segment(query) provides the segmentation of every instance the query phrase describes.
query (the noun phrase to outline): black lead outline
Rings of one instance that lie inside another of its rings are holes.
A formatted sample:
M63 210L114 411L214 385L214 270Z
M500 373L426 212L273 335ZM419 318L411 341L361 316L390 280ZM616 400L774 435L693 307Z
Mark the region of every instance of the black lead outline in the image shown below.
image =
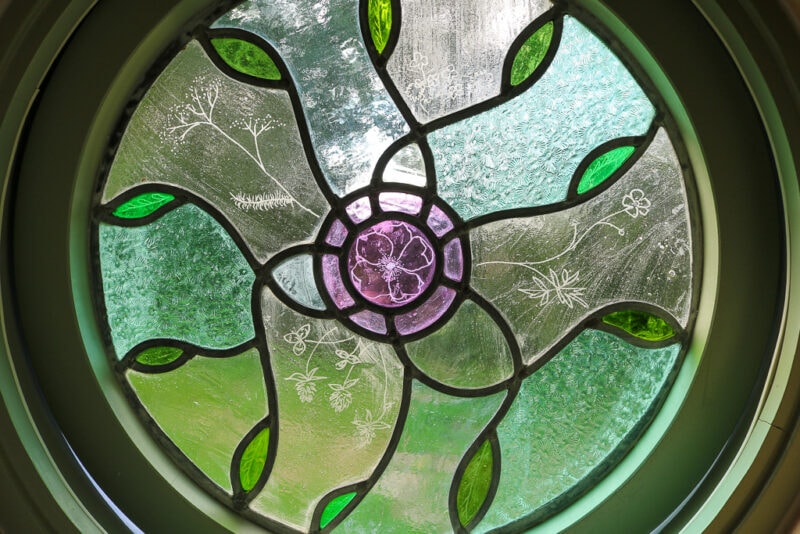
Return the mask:
M431 192L428 201L437 198L435 191L436 183L432 154L424 136L429 132L490 108L496 106L509 98L508 93L503 94L498 97L432 122L426 125L420 125L413 118L385 72L385 62L391 50L388 43L384 56L376 62L376 69L386 85L388 92L406 118L413 132L396 141L385 154L386 158L382 156L378 166L382 170L390 159L388 155L392 148L396 146L395 151L410 143L418 143L422 152L426 167L428 182L426 189ZM261 480L265 482L274 460L274 452L277 448L278 429L277 424L277 407L274 393L274 381L271 368L269 354L266 347L266 336L263 323L260 319L260 292L253 290L252 307L254 314L254 325L256 329L255 348L259 349L268 394L270 435L270 449ZM493 419L486 427L476 442L486 436L496 432L496 428L509 409L519 389L522 380L534 372L548 361L579 334L581 329L597 327L601 319L594 314L566 334L557 345L530 365L519 370L507 385L508 394L504 403L498 411ZM152 419L122 376L118 375L128 397L151 427L151 431L162 444L172 453L179 465L204 487L212 494L224 502L231 502L231 496L222 491L203 474L169 439ZM282 72L282 76L286 76L287 84L286 90L289 92L295 114L298 118L297 123L307 156L308 162L320 190L337 213L343 216L344 202L332 193L320 170L313 150L310 143L310 136L296 89L291 82L291 77L285 75L288 71L280 60L280 55L276 64ZM401 432L409 407L411 374L409 370L414 370L406 366L405 370L403 390L403 401L397 419L400 424L396 424L388 447L379 465L369 478L365 481L352 487L364 488L364 492L359 492L347 508L334 519L325 531L335 528L360 501L369 489L376 483L395 451ZM531 35L536 30L532 28L538 23L539 27L552 19L555 24L554 33L548 53L551 57L545 59L539 66L532 77L539 76L545 72L556 53L560 36L562 19L561 15L568 14L585 23L583 17L591 19L589 15L570 2L561 0L555 0L555 7L529 26ZM539 513L541 509L534 510L528 515L502 528L502 530L532 525L548 516L564 506L564 502L573 500L577 495L562 495L553 500L544 514ZM253 259L246 246L242 246L243 241L237 232L233 231L225 219L217 215L215 210L206 210L224 226L251 264L262 270L266 266L261 266ZM240 512L255 522L273 529L277 532L295 532L294 530L260 515L246 507ZM491 220L487 217L470 220L467 224L458 219L461 224L456 224L456 229L441 239L445 239L449 236L466 236L469 230ZM183 199L176 196L177 204L174 200L168 207L164 207L146 218L138 219L142 224L156 219L165 213L187 202L190 196L187 192ZM671 382L674 378L687 350L686 341L688 337L686 330L680 329L680 335L675 337L675 342L684 342L683 349L676 360L675 368L667 382ZM195 32L194 36L202 43L204 38L208 35L222 35L227 34L229 30L208 30L204 33L202 29ZM595 34L606 42L619 58L620 45L612 46L608 44L609 38L599 34L596 28L601 26L595 21L590 26ZM635 439L650 422L651 417L643 417L640 421L641 428L631 432ZM621 456L625 455L632 444L621 443L613 453ZM651 90L647 95L655 106L662 101L657 92ZM396 37L399 31L399 16L394 16L400 10L395 10L393 14L393 32ZM657 128L663 120L674 129L674 125L669 118L661 118L654 119L653 131ZM159 191L165 191L164 186L159 184L148 184L148 186L142 186L135 188L135 192L139 193L147 190L149 186L159 186ZM170 56L178 52L180 48L180 42L177 47L173 47L165 56L164 62L161 67L165 65ZM377 168L371 183L371 188L380 185L380 175ZM107 345L111 348L110 337L107 324L103 324L104 336L107 341ZM553 209L539 211L541 213L564 209L563 203L549 206ZM95 272L99 272L99 261L95 253L91 259ZM93 232L92 240L95 252L97 249L97 226ZM391 184L391 190L407 190L402 184ZM646 91L650 86L649 82L643 83L641 75L637 80ZM206 203L195 198L190 199L204 208L210 207ZM105 316L105 307L104 302L96 303L102 315ZM693 225L695 239L699 236L698 220ZM581 200L585 200L589 193L599 194L602 190L592 190L585 195L580 196ZM693 291L693 297L692 310L696 308L697 291ZM694 321L696 311L691 312L688 324L691 325ZM499 462L493 471L493 477L499 477ZM102 286L96 293L96 301L101 301ZM603 462L607 469L611 469L616 462ZM137 226L137 222L122 223L120 226ZM464 476L457 468L454 480ZM660 403L654 403L652 408L655 412L660 407ZM487 497L484 506L488 509L491 499ZM504 212L503 218L508 218L514 214L508 212ZM690 202L694 201L690 191L686 191ZM684 165L684 174L691 174L689 168ZM636 71L631 69L627 61L626 66L634 76ZM238 79L242 74L235 71L233 77ZM154 68L150 74L154 76L160 69ZM673 143L677 150L682 150L682 145ZM399 0L392 0L393 6L399 6ZM314 315L303 308L302 313L312 316ZM452 515L456 510L450 505L451 517L458 517ZM615 306L625 308L629 304L616 304ZM683 150L681 160L686 161L685 151ZM118 224L121 219L113 218L113 223ZM494 310L489 312L494 318L494 314L501 315ZM699 283L697 274L694 268L696 284ZM501 322L496 323L508 326L500 316ZM95 221L99 222L103 217L95 216ZM104 207L98 207L97 212L102 213ZM185 36L179 40L185 42L189 39ZM454 313L457 306L453 305L450 310ZM525 85L529 80L515 87L518 88ZM263 46L263 40L258 40L259 46ZM108 162L112 160L113 154L109 154ZM249 497L252 498L256 492L251 491ZM469 246L468 239L461 243ZM369 49L371 40L367 40L367 48ZM578 495L586 491L579 488ZM269 285L268 277L265 277L266 285ZM479 297L476 293L472 292L472 297ZM674 322L673 318L667 314L668 319ZM107 222L111 222L110 217L105 217ZM113 349L108 351L109 355L114 353ZM365 18L361 17L362 27ZM610 186L612 182L607 182L606 186ZM661 396L666 396L662 389ZM482 516L485 509L478 514ZM469 257L465 252L465 260ZM497 463L500 455L496 455ZM143 94L145 86L139 96ZM312 248L314 245L305 245ZM618 331L613 332L619 336ZM520 212L517 216L524 215ZM344 222L346 217L341 217ZM473 527L472 522L468 527ZM276 56L270 56L275 60ZM465 268L467 275L469 270ZM223 11L219 8L218 13ZM127 122L124 118L122 123ZM262 272L254 269L257 273ZM396 38L392 45L396 43ZM262 279L257 276L257 280ZM435 279L432 284L436 283Z

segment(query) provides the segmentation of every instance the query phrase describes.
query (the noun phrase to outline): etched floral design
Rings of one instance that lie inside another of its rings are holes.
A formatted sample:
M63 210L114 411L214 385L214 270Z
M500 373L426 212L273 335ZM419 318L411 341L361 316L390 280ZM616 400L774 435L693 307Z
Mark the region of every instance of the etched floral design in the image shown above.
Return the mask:
M530 298L539 300L542 307L555 300L571 309L576 304L588 308L588 304L584 299L584 295L585 287L576 287L575 285L579 280L579 272L571 273L567 270L563 269L560 275L550 268L548 275L544 275L538 271L532 278L536 288L532 289L518 289Z
M634 218L636 218L641 215L647 215L651 206L649 199L647 199L644 192L639 189L633 189L623 198L622 203L625 209L625 212Z

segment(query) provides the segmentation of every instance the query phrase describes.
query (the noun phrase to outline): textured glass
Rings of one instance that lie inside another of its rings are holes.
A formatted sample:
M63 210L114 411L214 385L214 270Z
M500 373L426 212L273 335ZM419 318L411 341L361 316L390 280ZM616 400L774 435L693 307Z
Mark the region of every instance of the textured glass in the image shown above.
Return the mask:
M487 514L477 527L477 531L485 532L526 516L560 496L587 489L603 475L604 468L620 458L636 440L648 420L648 415L664 394L664 385L673 369L680 349L678 345L657 349L644 349L633 346L610 334L589 330L582 333L549 362L522 383L522 387L510 410L498 427L503 466L497 493ZM549 511L542 508L533 513L532 519Z
M372 211L369 198L364 197L353 202L346 207L346 212L354 223L361 223L372 215Z
M352 500L356 496L356 492L350 492L333 499L324 509L320 521L320 528L323 528L329 524Z
M381 334L386 334L387 332L386 320L383 316L368 310L364 310L350 316L350 319L355 323L371 331Z
M137 107L126 129L103 191L103 202L107 202L123 192L147 183L165 183L189 190L215 207L240 233L253 254L263 261L289 244L313 238L321 216L328 211L327 201L319 191L308 164L287 91L255 87L238 82L220 73L196 41L192 41L181 51L156 80Z
M390 144L408 131L404 120L383 86L369 58L362 40L358 16L358 3L351 0L325 0L314 2L299 2L291 0L249 0L236 7L216 22L213 27L231 27L244 29L257 34L273 44L291 72L305 111L314 149L323 172L335 193L344 195L368 184L377 160Z
M327 309L317 288L313 271L313 256L309 254L300 254L281 263L273 270L273 277L280 287L285 291L288 296L297 302L311 309L322 310Z
M324 255L322 261L323 278L327 291L333 300L335 305L340 309L347 308L354 305L354 300L345 287L341 277L341 272L339 266L339 260L337 256L331 255Z
M257 483L262 473L264 468L269 447L269 429L265 428L258 433L246 447L242 456L239 468L239 472L240 482L243 490L247 492L253 489Z
M281 75L276 65L266 52L254 44L240 39L232 38L213 38L211 43L220 56L230 67L239 72L259 78L269 80L281 80Z
M467 388L481 388L491 386L511 377L514 370L512 356L502 332L494 321L482 308L471 301L465 301L451 320L442 328L420 340L406 345L408 356L417 368L436 381L449 386Z
M609 325L617 327L638 338L648 341L660 341L668 339L674 336L675 332L671 326L663 319L649 313L632 310L630 311L623 311L613 312L603 317L603 322Z
M583 158L594 148L617 137L643 135L649 128L654 116L654 108L631 74L598 38L573 18L565 16L561 44L552 63L539 80L521 95L502 105L434 132L428 138L435 160L440 195L465 219L509 208L544 205L564 200L572 177Z
M490 442L486 440L470 460L464 472L458 488L456 505L459 520L462 526L467 526L477 514L487 497L491 484L493 468L493 456Z
M430 211L427 221L428 225L438 237L441 237L453 228L453 224L449 217L439 208L437 206L433 206Z
M159 427L170 439L209 479L228 492L232 491L230 476L233 455L240 442L252 428L266 417L268 412L263 373L258 352L251 350L240 355L227 358L194 357L182 366L167 373L149 374L128 370L125 376L139 400Z
M169 194L154 192L142 194L132 198L116 208L113 212L114 216L125 219L135 219L145 217L155 212L160 208L173 201L175 197Z
M608 178L627 161L636 148L632 146L623 146L611 150L598 157L589 165L581 178L576 191L581 194L599 185Z
M502 313L519 339L525 362L532 362L593 311L621 301L648 302L667 311L684 326L688 323L692 282L692 238L689 230L686 194L683 184L681 167L666 133L662 129L644 154L621 179L597 197L569 209L534 217L509 219L484 225L471 232L473 261L472 286Z
M399 315L395 317L395 325L397 330L400 335L409 335L420 331L430 326L442 316L449 308L455 298L456 294L454 290L447 287L439 286L430 298L419 307L407 313Z
M518 85L530 77L536 70L542 62L550 47L554 31L554 24L551 20L535 32L523 43L514 59L511 70L511 78L510 83L513 85Z
M150 366L157 366L166 365L175 361L183 355L183 350L175 347L152 347L139 353L135 359L139 364Z
M336 219L332 223L326 238L326 243L337 247L343 244L348 234L348 230L340 220Z
M368 22L373 43L376 49L379 53L383 52L389 39L392 26L392 9L391 0L368 0L367 11Z
M345 329L337 321L312 319L297 313L282 304L267 290L262 295L262 306L276 392L280 429L275 464L264 488L249 506L257 512L303 531L310 530L313 512L324 496L337 489L364 480L370 476L385 452L398 416L403 385L403 369L390 345L369 341Z
M443 249L444 259L444 275L455 281L460 281L463 275L463 254L460 239L453 239L445 245Z
M117 357L122 358L136 344L154 338L175 338L207 348L230 348L252 339L254 334L250 303L254 274L227 232L212 218L193 205L186 205L168 213L158 220L140 228L126 228L103 224L99 228L100 261L108 322ZM214 307L214 314L206 313L210 302Z
M379 194L379 205L384 212L400 212L414 215L418 214L422 206L422 198L416 195L394 192L388 192Z
M381 532L417 532L421 533L452 532L448 502L456 468L478 435L494 416L505 397L505 392L478 398L458 398L435 391L414 380L408 416L395 453L381 477L364 499L338 528L342 532L376 533Z
M406 222L387 220L378 223L362 231L353 243L348 255L348 269L351 281L359 294L372 303L387 307L397 307L412 302L430 286L436 267L435 252L431 243L421 230Z
M387 164L382 177L384 182L391 183L402 183L424 188L427 182L425 162L421 152L417 144L411 144L399 150L391 159Z
M387 65L388 72L404 100L418 121L425 123L489 99L499 94L502 80L502 67L511 44L527 25L551 7L550 0L461 0L454 2L443 0L407 0L402 2L402 19L398 42Z

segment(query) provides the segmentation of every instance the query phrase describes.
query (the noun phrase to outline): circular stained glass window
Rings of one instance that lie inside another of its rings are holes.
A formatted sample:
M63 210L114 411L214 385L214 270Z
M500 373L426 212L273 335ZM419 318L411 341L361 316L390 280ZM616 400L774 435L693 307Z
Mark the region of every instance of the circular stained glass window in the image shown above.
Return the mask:
M689 182L667 111L581 14L547 0L333 0L315 3L296 0L248 0L199 28L146 87L128 119L96 199L94 237L97 288L111 362L128 396L164 448L200 486L259 525L275 531L412 532L523 530L563 508L594 486L635 445L668 394L687 349L696 298L699 247L693 225Z

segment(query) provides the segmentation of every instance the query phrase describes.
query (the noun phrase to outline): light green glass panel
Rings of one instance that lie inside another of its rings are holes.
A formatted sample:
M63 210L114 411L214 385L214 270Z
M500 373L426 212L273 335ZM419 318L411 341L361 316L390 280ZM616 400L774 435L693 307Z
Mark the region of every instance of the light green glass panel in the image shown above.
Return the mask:
M368 9L367 13L369 26L373 43L378 52L382 53L389 39L392 26L392 11L391 0L368 0Z
M165 205L173 201L176 198L170 194L155 192L150 192L139 195L132 198L122 204L113 211L114 216L125 219L136 219L145 217L153 213Z
M653 342L669 339L675 335L674 329L663 319L652 314L636 310L612 312L603 317L603 322L609 325L614 326L623 330L634 336L644 340Z
M681 346L675 345L658 349L643 349L629 344L614 335L587 329L575 339L553 359L524 381L521 390L498 429L503 464L497 493L487 514L477 527L477 531L486 532L533 513L535 518L550 511L559 496L571 497L571 493L583 490L596 484L603 468L616 463L650 420L652 407L666 394L664 386L675 364Z
M117 355L120 359L136 344L152 338L175 338L203 347L219 349L230 348L252 339L254 334L250 303L254 274L228 233L210 216L194 205L183 205L148 225L132 228L101 224L99 242L102 281L109 327Z
M233 454L244 436L268 414L264 377L258 352L252 349L240 355L228 358L195 357L177 369L165 373L149 374L128 370L125 377L152 418L177 447L208 477L227 492L232 492L230 476Z
M518 85L532 75L539 66L547 53L550 47L554 31L554 23L551 21L535 32L523 43L514 59L511 70L511 85Z
M592 161L583 174L577 188L577 192L580 194L584 193L601 184L623 165L633 153L636 147L631 146L623 146L611 150L603 154Z
M269 437L270 433L269 428L265 428L257 433L246 447L242 455L239 470L240 482L243 490L247 492L253 489L257 483L263 471L265 464L269 448Z
M411 403L406 422L397 449L385 471L364 499L338 528L343 532L372 533L424 533L452 531L449 509L449 496L456 469L468 449L497 412L507 393L501 392L487 397L459 398L440 393L414 380Z
M475 517L486 499L491 485L493 470L493 454L490 442L488 440L483 443L470 460L464 472L457 491L457 511L460 523L464 526L468 525Z
M232 38L213 38L211 43L220 56L230 67L239 72L267 80L281 80L281 75L272 58L263 50L254 44L240 39Z
M418 368L433 379L443 384L456 387L471 388L487 387L509 378L513 372L513 362L511 354L502 332L492 318L479 306L471 301L465 301L451 320L434 333L406 346L409 357Z
M347 330L338 321L313 319L289 309L265 289L261 302L276 391L279 435L275 463L265 487L249 505L256 512L302 531L310 530L313 514L321 500L333 491L367 479L374 471L387 449L399 413L403 384L403 368L391 346L367 340Z
M692 238L689 228L687 202L680 163L666 133L660 130L646 152L617 182L597 196L571 208L539 216L514 218L490 223L473 230L470 235L473 258L471 286L503 314L519 340L524 362L531 363L560 340L563 333L575 328L590 314L607 306L627 301L648 303L665 310L685 327L689 318L692 289Z
M139 353L134 360L141 364L151 366L157 366L166 365L180 358L183 353L181 349L174 347L152 347Z
M320 219L329 209L310 170L289 96L286 91L252 86L234 80L222 74L206 55L200 44L193 40L169 64L149 89L137 107L127 126L109 173L103 196L103 203L141 184L166 183L185 189L214 205L237 230L257 259L264 261L290 244L314 239Z
M356 492L350 492L335 498L326 506L321 515L320 524L320 528L325 528L353 499L356 495Z
M297 302L309 308L319 310L325 310L326 308L315 282L313 270L313 258L311 254L302 254L290 258L278 265L273 272L274 279L287 295Z

